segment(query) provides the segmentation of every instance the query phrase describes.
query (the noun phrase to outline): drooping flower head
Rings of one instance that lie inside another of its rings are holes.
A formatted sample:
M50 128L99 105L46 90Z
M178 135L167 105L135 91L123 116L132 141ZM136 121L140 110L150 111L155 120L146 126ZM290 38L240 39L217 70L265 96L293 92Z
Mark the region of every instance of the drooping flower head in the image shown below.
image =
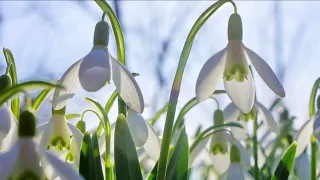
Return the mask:
M230 16L228 26L228 45L223 49L209 58L209 60L205 63L200 72L196 84L196 97L199 102L203 101L209 97L213 93L221 79L223 79L225 90L230 98L242 112L246 114L250 112L254 104L255 90L253 78L247 62L247 56L260 76L265 82L278 96L283 97L285 96L285 92L279 80L267 63L257 54L245 46L242 42L243 34L241 18L239 14L235 13Z

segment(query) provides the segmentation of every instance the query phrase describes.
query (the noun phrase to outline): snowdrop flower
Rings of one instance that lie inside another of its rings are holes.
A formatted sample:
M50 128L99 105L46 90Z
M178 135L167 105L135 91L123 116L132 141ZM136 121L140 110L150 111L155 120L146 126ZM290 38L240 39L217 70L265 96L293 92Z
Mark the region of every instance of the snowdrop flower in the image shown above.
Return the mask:
M318 111L315 116L314 116L309 120L303 124L299 131L297 133L296 138L297 144L296 157L297 157L302 154L305 149L310 142L311 135L314 134L317 139L320 140L320 111Z
M212 162L215 169L218 173L219 174L226 172L230 164L230 149L231 145L235 144L239 150L241 154L241 162L246 170L251 168L250 157L248 153L241 143L228 133L224 131L220 131L215 133L211 136L211 146L210 144L211 156ZM205 147L207 143L210 139L208 138L206 139L205 139L197 145L190 155L190 163L189 165L190 167L196 158L201 152ZM215 125L218 125L224 123L223 117L223 113L221 110L217 110L214 115L214 121Z
M53 109L56 110L62 109L66 104L68 99L73 97L80 86L85 90L89 92L95 92L99 90L108 82L112 79L119 93L126 104L132 109L137 112L142 113L144 109L144 100L140 88L132 75L123 65L110 55L108 50L109 32L109 27L106 21L101 21L95 26L94 39L94 46L88 55L71 65L63 75L59 82L66 89L59 89L55 90L53 100Z
M295 172L298 179L311 179L311 173L310 175L311 170L310 165L310 161L306 152L305 152L296 158L295 163Z
M127 118L128 124L130 128L134 142L136 147L141 148L143 148L144 151L152 160L157 161L159 157L160 153L160 149L161 147L159 138L157 134L149 123L145 121L145 119L138 113L134 111L130 110L129 109ZM100 154L103 154L105 151L105 137L104 132L103 132L99 139L99 144ZM112 133L114 133L115 123L111 124L111 129Z
M196 96L198 101L201 102L208 98L213 93L221 79L223 79L225 89L230 98L239 108L242 112L246 114L250 112L252 107L253 107L255 94L254 82L251 73L249 69L246 54L260 76L265 82L278 96L283 97L285 96L285 92L279 80L267 63L257 54L242 44L242 24L240 14L235 13L230 16L228 26L228 38L229 42L227 47L212 56L204 65L201 70L196 83Z
M34 143L33 138L36 133L36 120L32 112L26 110L20 114L18 131L19 139L10 150L4 153L0 154L0 175L1 179L45 179L46 175L45 171L39 162L43 162L46 161L55 171L61 179L67 179L82 180L83 178L67 163L62 162L56 157L41 147Z
M229 103L224 110L225 121L228 122L236 122L241 124L244 128L244 129L236 127L231 127L231 130L234 136L240 141L246 139L247 133L247 124L245 115L241 112L241 110L233 103ZM265 106L260 103L256 101L255 101L253 106L256 113L257 112L259 113L258 114L264 123L268 126L270 130L278 135L280 134L280 128L278 124L274 119L271 113ZM253 112L255 111L250 111Z
M61 157L64 161L66 157L71 161L75 161L76 165L79 166L80 152L83 135L78 128L73 125L66 120L64 114L57 114L53 113L52 117L48 122L44 123L38 127L38 133L37 137L40 144L43 148L47 148L50 150L61 152L60 154L64 154ZM74 136L71 139L70 136Z
M230 158L231 163L229 167L228 168L227 172L223 175L221 179L228 180L254 180L254 178L246 171L241 162L241 155L239 150L236 145L232 145L231 147Z

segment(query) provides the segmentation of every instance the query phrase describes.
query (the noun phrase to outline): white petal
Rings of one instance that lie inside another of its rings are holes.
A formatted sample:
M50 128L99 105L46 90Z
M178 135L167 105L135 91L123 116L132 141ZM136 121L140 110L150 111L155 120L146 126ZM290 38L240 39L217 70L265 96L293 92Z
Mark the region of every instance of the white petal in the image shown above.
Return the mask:
M147 127L145 119L139 114L137 112L130 110L128 112L128 120L127 120L129 125L134 142L136 147L140 147L144 145L148 138L148 127Z
M221 174L227 171L228 168L230 164L230 157L229 153L221 154L219 153L215 155L212 155L212 163L216 171L220 174Z
M78 128L73 125L72 124L68 122L67 124L73 135L73 138L71 140L71 144L70 142L71 147L70 147L73 154L75 158L76 165L79 166L80 155L81 145L83 139L83 135Z
M67 179L78 180L82 180L84 179L70 164L63 162L53 155L42 148L39 148L39 151L45 159L55 170L55 171L61 179Z
M66 104L68 102L66 101L70 99L74 96L80 85L78 74L80 65L82 61L82 59L80 59L69 67L65 73L63 75L59 82L64 88L65 89L55 89L53 96L52 105L53 109L57 110L62 109Z
M134 78L128 70L120 63L114 58L110 55L109 56L112 67L112 78L115 85L122 98L129 108L139 113L142 113L144 109L144 101L142 93L139 86Z
M237 163L232 163L229 168L228 171L228 175L227 180L244 180L244 176L243 172L241 168L241 164Z
M228 104L223 111L224 117L225 122L232 121L236 121L240 115L241 113L241 112L237 106L233 103L232 102Z
M319 142L320 140L320 115L319 115L320 113L317 113L316 117L315 115L315 120L313 126L313 132L315 136L318 140Z
M310 141L311 136L313 132L313 126L315 119L313 118L310 119L312 120L309 120L303 124L301 128L298 132L296 136L297 146L296 152L296 156L294 157L297 157L302 154L305 149L309 143Z
M2 151L6 151L8 150L17 142L18 138L18 128L17 121L13 114L12 113L10 109L11 118L10 119L10 129L7 135L6 136L2 141L2 147L1 145Z
M52 130L53 128L53 124L51 120L47 121L49 122L44 123L37 128L37 134L35 140L36 144L37 144L44 148L48 148L47 147L49 144L51 137Z
M146 142L143 146L143 147L145 151L152 160L157 161L160 155L160 152L161 146L159 138L157 134L152 127L148 122L146 122L148 129L148 140Z
M88 55L84 57L79 69L79 77L80 83L83 89L89 92L95 92L102 88L106 83L110 81L111 77L111 69L108 54L108 50L103 47L93 47L91 51Z
M10 130L11 126L11 122L14 117L13 118L12 113L11 111L6 104L3 104L0 108L0 141L1 141L6 137Z
M225 136L226 138L229 142L234 142L235 144L240 152L241 157L241 161L242 167L243 167L247 170L249 170L251 167L250 157L249 153L248 153L243 145L236 139L234 139L234 141L233 140L232 136L228 133L225 132Z
M224 49L215 54L211 57L207 61L202 68L199 74L196 84L196 90L195 88L196 93L196 97L199 103L200 102L201 102L208 98L215 90L220 80L222 80L223 76L224 69L226 61L225 58L226 52L226 48L224 48Z
M257 54L253 51L246 47L245 46L246 52L251 62L259 75L274 93L281 97L285 97L285 91L282 85L275 74L266 62Z
M9 175L13 169L16 162L18 158L20 149L20 143L16 143L12 148L10 151L0 154L0 177L4 179L7 179Z
M217 132L213 134L212 133L211 139L211 143L210 148L211 150L213 146L218 145L225 151L226 154L228 151L228 142L225 137L225 132L223 131L219 132ZM217 153L220 153L218 150Z
M247 122L243 120L236 120L238 121L233 121L240 124L245 128L233 127L231 127L231 130L233 135L237 140L241 141L246 139L247 135Z
M197 157L205 148L209 140L210 140L210 136L208 136L208 137L204 139L199 143L198 142L197 147L196 145L191 153L190 151L189 160L189 166L190 168Z
M304 179L306 180L311 179L310 172L311 172L310 163L307 153L304 153L300 155L300 156L296 158L295 162L295 166L296 174L301 180Z
M230 80L232 81L226 81L224 78L224 86L227 93L230 98L237 106L242 112L246 114L250 112L253 106L255 96L255 92L254 83L251 72L249 71L246 80L245 78L243 82L238 82L234 79Z
M265 122L270 129L278 135L280 134L280 128L278 124L274 119L270 111L263 105L258 102L255 102L255 104L256 108L260 110L261 119Z

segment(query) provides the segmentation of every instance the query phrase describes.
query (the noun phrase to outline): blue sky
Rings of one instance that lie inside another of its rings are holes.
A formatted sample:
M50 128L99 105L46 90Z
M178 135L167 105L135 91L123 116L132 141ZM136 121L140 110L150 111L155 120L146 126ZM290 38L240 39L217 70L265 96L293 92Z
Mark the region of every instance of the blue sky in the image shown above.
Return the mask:
M92 47L94 25L101 19L101 10L94 2L86 1L81 3L69 1L0 1L0 12L2 16L2 22L0 26L0 46L10 48L14 54L20 82L29 79L59 79L67 68L74 62L87 54ZM296 125L299 126L308 119L308 104L310 91L314 82L319 76L319 64L318 53L319 45L318 36L320 29L320 25L318 13L320 9L320 1L280 1L278 5L282 12L278 19L281 29L277 29L273 1L236 1L238 12L242 17L244 34L243 43L259 54L275 70L279 60L285 65L286 69L283 84L286 91L285 104L297 118ZM140 76L136 78L142 90L147 108L143 114L146 117L150 117L154 110L161 107L168 99L170 89L183 45L189 31L197 18L213 2L209 1L121 1L122 26L125 30L125 41L127 49L127 64L130 71L140 73ZM195 96L195 83L201 67L209 57L227 45L227 21L234 8L228 3L214 14L198 33L185 70L178 106L179 109L190 99ZM200 123L207 126L211 124L213 111L216 107L213 101L207 100L199 105L186 116L187 132L192 132L196 124ZM104 105L114 89L113 84L95 93L87 93L82 90L69 102L67 112L80 112L92 106L83 100L83 96L89 96L99 100ZM166 81L166 85L159 91L156 74L157 60L161 48L160 43L167 38L172 39L161 71ZM269 107L275 95L255 72L258 100ZM49 120L50 112L48 103L41 108L39 119L43 121ZM110 33L110 52L116 56L115 41ZM222 108L230 101L227 95L219 96ZM86 120L92 127L98 120L89 114ZM282 44L278 50L283 53L275 55L278 41L276 37L281 38ZM116 116L116 108L110 115L111 122ZM162 130L164 117L156 126ZM3 71L4 59L1 55L0 64ZM223 89L222 81L218 89ZM156 98L158 104L154 103Z

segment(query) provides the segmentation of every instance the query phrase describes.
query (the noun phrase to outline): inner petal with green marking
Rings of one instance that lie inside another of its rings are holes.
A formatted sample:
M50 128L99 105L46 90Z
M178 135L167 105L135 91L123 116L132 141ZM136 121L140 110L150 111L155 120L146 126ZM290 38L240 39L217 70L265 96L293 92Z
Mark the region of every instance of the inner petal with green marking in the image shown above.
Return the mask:
M63 151L65 148L68 149L70 148L70 139L68 129L64 115L60 115L56 114L58 115L53 115L53 128L51 137L50 142L50 146L54 146L58 148L56 149Z
M247 77L249 69L248 66L244 49L241 41L237 40L232 40L234 41L229 41L227 53L227 57L226 62L224 73L224 78L226 81L230 81L234 79L239 82L243 82Z

